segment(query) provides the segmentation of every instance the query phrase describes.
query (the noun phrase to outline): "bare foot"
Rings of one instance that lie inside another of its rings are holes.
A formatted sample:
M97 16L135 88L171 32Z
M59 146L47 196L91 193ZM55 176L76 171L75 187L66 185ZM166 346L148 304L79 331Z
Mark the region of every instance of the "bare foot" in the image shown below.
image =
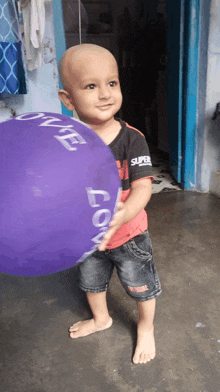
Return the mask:
M147 330L145 325L144 325L140 323L139 322L137 331L138 335L137 340L137 344L133 359L133 363L138 364L138 363L143 364L145 364L154 358L156 354L155 344L154 333L154 328L151 330Z
M71 338L75 338L82 337L86 336L95 332L101 331L111 327L113 321L112 318L109 318L108 322L97 324L96 324L94 319L82 321L79 321L69 328L70 336Z

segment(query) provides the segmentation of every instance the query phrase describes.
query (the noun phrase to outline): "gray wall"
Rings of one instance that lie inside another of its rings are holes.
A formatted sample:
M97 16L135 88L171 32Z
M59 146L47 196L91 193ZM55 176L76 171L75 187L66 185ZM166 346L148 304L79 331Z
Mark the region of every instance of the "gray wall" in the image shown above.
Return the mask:
M200 74L199 108L198 117L198 129L197 152L197 189L203 191L209 191L210 183L211 173L220 169L220 134L215 123L212 118L217 103L220 102L220 9L219 0L215 0L207 1L203 0L201 5L202 17L201 25ZM208 48L204 45L208 37ZM206 80L206 84L204 84L204 77ZM210 19L209 16L209 7L210 9Z

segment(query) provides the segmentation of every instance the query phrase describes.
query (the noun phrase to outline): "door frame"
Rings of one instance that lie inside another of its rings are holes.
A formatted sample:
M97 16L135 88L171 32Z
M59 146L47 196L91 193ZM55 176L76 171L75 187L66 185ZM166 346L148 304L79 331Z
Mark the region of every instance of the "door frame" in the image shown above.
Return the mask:
M182 0L178 1L168 0L168 23L167 48L169 61L168 66L168 107L169 129L170 159L170 168L175 178L184 190L192 190L196 188L196 168L197 138L199 94L199 61L200 25L201 14L200 9L200 0Z
M200 0L185 0L184 15L184 51L183 74L183 90L182 94L183 98L182 113L182 153L183 157L182 168L182 181L181 181L183 189L190 190L196 189L196 163L197 137L199 100L198 94L199 90L199 54L200 32L200 21L201 17L200 8Z

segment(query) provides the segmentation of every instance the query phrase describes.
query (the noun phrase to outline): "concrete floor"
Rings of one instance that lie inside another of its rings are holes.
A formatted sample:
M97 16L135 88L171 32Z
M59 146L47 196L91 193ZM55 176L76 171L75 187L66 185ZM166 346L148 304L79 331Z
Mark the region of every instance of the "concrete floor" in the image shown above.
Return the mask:
M191 192L176 191L168 193L153 195L148 208L150 225L149 229L154 247L155 260L163 289L162 295L158 297L155 321L157 357L147 365L134 365L131 361L136 339L136 324L138 316L135 303L126 295L115 273L112 279L108 297L110 313L114 320L113 326L108 330L77 340L71 340L68 336L68 328L73 322L90 317L90 312L85 300L85 294L79 291L76 281L77 275L77 267L64 272L40 277L23 277L1 274L2 311L1 316L2 343L1 354L1 392L8 392L171 392L220 392L220 287L219 283L220 261L220 199L210 194L202 194Z

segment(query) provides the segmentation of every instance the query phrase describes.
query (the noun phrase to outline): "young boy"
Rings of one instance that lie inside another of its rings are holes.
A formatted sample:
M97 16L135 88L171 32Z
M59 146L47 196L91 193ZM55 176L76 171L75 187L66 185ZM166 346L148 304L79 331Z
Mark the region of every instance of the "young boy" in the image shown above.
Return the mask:
M146 363L155 357L154 328L153 324L156 302L155 297L161 293L160 283L152 256L152 248L147 229L147 215L144 209L150 199L152 191L152 184L151 163L147 144L144 135L124 122L113 117L121 108L122 98L119 80L117 63L113 55L107 50L96 45L88 44L82 44L68 49L60 59L59 70L64 90L59 90L59 97L68 110L72 111L75 109L81 121L89 125L98 136L107 144L114 154L122 183L122 196L118 208L98 250L84 260L79 266L79 282L81 289L85 291L93 316L92 320L80 321L69 328L70 338L76 338L109 328L112 324L112 320L108 312L106 300L106 293L114 266L115 266L122 284L129 295L136 300L139 311L139 320L137 328L137 343L132 363Z

